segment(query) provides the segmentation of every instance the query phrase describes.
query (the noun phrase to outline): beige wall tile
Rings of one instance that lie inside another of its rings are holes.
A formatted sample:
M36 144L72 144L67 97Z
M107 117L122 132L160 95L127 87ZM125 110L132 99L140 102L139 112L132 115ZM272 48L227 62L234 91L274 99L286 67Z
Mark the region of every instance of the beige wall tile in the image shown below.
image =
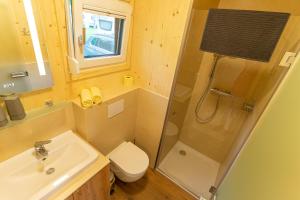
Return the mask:
M184 102L179 102L173 99L172 104L170 107L170 113L168 117L168 120L174 123L180 129L182 128L185 117L189 103L189 100L188 100Z
M68 104L67 106L57 109L53 111L43 111L48 114L39 114L35 117L31 117L30 119L26 119L11 127L0 129L0 162L11 157L28 149L33 147L34 142L38 141L51 139L59 134L68 130L76 130L73 115L72 105Z
M168 103L168 99L160 95L159 95L147 90L141 89L140 88L138 98L138 105L136 122L135 135L135 140L137 145L141 148L149 155L150 159L150 167L154 167L158 151L159 146L165 118Z
M137 145L147 153L150 159L150 166L154 167L158 151L168 103L168 98L148 90L142 89L138 89L108 101L100 105L87 109L83 109L75 103L74 106L75 119L78 133L102 153L107 154L124 141L135 141ZM108 105L121 99L125 99L125 111L110 119L107 117L107 105Z
M74 104L76 124L78 129L79 134L83 136L90 143L102 153L107 154L115 148L124 141L133 141L134 137L134 132L136 117L137 104L137 100L138 90L134 90L125 94L108 101L101 104L88 109L83 109L77 105ZM107 105L122 99L124 100L124 111L121 113L111 118L108 118L107 113Z

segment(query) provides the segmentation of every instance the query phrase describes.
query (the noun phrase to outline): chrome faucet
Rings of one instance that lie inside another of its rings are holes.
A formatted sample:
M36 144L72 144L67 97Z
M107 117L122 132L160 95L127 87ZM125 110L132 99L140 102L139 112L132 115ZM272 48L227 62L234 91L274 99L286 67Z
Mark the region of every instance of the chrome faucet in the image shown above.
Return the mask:
M47 140L45 141L41 141L35 142L34 146L35 150L34 155L38 160L46 160L48 155L48 151L45 147L45 145L51 143L51 140Z

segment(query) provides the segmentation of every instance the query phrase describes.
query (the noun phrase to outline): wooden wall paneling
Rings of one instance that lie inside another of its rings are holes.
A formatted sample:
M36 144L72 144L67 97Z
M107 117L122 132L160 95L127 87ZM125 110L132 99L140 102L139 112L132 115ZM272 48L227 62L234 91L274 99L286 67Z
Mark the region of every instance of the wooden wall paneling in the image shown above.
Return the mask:
M0 59L0 63L1 65L5 65L7 63L12 63L25 60L24 57L21 44L21 38L20 40L21 35L20 32L19 23L15 14L13 11L14 10L14 6L13 1L8 1L4 2L4 0L1 4L0 11L0 15L1 19L5 19L6 20L1 20L1 27L6 30L1 32L1 38Z
M134 15L135 24L133 34L134 39L133 44L132 67L137 76L138 81L146 88L165 96L169 96L177 64L180 48L180 47L188 18L192 2L190 0L182 1L177 0L175 1L168 0L164 1L153 0L145 2L140 0L136 0L136 5Z
M220 7L230 9L239 9L254 10L258 10L262 11L271 10L277 12L287 12L291 13L295 15L300 15L300 11L299 2L298 0L284 0L286 1L278 0L220 0Z
M67 46L66 27L64 1L59 0L43 1L33 0L32 2L35 16L38 28L43 51L44 58L49 61L51 68L54 84L52 88L22 94L22 101L26 110L28 110L42 106L46 100L52 99L55 103L58 102L71 99L76 98L82 88L89 87L94 85L99 87L99 82L107 88L115 87L115 85L121 86L122 82L122 77L126 74L130 74L130 58L131 46L128 47L128 61L124 64L116 65L117 69L121 67L123 71L112 73L109 70L104 73L98 69L94 69L82 75L75 77L75 78L69 74L69 71L67 59ZM10 13L11 14L16 27L16 32L22 33L18 35L20 43L20 51L24 60L31 61L35 60L31 39L29 35L22 35L23 28L28 29L27 23L24 10L23 2L18 0L4 0L9 3L11 8ZM132 0L129 2L134 6L134 1ZM124 65L127 70L125 70Z
M33 0L33 7L37 10L37 14L35 14L35 18L40 19L40 27L43 31L44 36L48 54L48 60L50 64L54 85L53 87L48 89L32 92L22 95L22 100L25 106L26 110L42 106L47 99L52 99L54 102L61 101L68 99L66 93L67 89L65 83L64 71L63 66L64 66L59 37L57 24L56 17L56 12L55 7L53 1L43 1Z
M22 1L12 0L14 1L10 1L11 9L11 14L14 15L17 29L17 34L20 41L20 47L24 60L24 62L31 62L35 61L35 57L34 53L28 25L27 20L24 9L23 3Z

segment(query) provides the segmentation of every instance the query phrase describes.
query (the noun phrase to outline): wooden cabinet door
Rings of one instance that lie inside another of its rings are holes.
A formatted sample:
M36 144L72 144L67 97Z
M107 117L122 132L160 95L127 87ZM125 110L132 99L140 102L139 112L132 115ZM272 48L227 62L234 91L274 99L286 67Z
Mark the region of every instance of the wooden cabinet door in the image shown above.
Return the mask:
M99 172L86 183L73 193L73 200L110 200L110 196L109 192L110 188L109 175L110 174L109 165L103 169Z
M73 197L73 195L70 196L64 200L74 200Z

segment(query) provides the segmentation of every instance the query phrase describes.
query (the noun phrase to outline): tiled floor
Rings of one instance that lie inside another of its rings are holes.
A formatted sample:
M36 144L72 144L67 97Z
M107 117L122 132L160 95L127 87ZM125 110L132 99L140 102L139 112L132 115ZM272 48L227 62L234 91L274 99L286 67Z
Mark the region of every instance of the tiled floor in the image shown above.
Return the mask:
M198 196L202 195L207 198L210 197L209 188L214 184L217 174L219 167L219 163L205 156L179 141L175 145L160 164L158 169L160 170L169 177L173 179L174 181L190 191L194 194Z
M149 169L144 177L138 181L133 183L124 183L120 181L116 180L115 192L111 195L111 200L196 200L195 198L165 177L158 172L154 170Z

